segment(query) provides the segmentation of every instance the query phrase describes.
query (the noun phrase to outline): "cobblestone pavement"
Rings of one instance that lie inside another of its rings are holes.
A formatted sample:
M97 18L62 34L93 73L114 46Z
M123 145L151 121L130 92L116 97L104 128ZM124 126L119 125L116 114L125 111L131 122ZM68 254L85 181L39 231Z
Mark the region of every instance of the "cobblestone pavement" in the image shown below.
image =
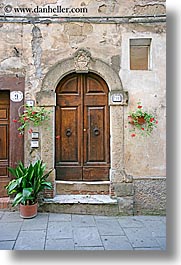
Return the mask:
M0 211L0 250L97 250L147 250L166 251L166 217L160 216L128 216L130 217L83 215L47 213L40 213L33 219L21 219L18 212L12 212Z

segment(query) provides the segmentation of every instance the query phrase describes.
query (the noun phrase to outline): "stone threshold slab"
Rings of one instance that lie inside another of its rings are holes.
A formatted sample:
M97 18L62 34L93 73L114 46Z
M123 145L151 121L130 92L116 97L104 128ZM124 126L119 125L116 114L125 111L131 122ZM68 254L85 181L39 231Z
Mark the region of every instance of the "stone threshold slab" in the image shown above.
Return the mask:
M68 181L56 180L56 184L79 184L94 185L100 185L111 184L111 181L86 181L88 182L84 181Z
M44 202L53 203L70 204L117 204L117 200L110 197L111 196L105 195L57 195L52 199L45 199Z

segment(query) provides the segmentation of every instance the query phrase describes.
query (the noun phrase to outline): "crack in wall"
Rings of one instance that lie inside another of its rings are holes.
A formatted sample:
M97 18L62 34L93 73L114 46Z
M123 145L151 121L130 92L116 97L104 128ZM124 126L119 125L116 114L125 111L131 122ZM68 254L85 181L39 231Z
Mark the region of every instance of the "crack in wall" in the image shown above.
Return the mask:
M41 78L42 76L41 60L42 54L42 50L41 46L42 40L42 35L40 29L36 26L34 26L32 30L32 39L31 43L32 47L32 51L34 62L34 64L36 72L35 73L36 77Z

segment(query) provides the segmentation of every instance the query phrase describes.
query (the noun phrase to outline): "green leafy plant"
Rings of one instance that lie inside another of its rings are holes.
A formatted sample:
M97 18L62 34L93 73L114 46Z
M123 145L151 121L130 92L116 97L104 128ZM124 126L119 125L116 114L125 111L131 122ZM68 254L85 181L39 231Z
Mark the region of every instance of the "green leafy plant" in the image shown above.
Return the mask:
M9 167L8 169L11 174L16 178L12 179L6 187L8 195L15 195L12 206L15 206L21 203L21 204L26 205L32 205L36 203L37 202L38 194L45 189L52 189L52 185L51 182L46 181L47 178L50 174L52 170L45 174L44 173L46 167L41 160L37 160L34 164L31 164L27 167L24 166L22 162L20 162L16 168L13 168Z
M20 135L23 135L24 133L25 128L31 125L31 124L36 127L41 126L43 122L48 120L50 119L49 115L50 116L51 111L46 111L44 107L38 107L20 106L25 108L22 114L19 113L19 119L13 119L13 122L17 122L20 123L18 130L20 133ZM30 129L29 132L30 133L34 130ZM20 113L20 108L19 111Z
M128 119L129 124L132 126L130 130L132 132L131 136L134 137L136 136L136 130L143 136L148 136L152 133L153 129L157 127L158 122L153 114L149 113L146 111L144 111L142 106L141 102L137 102L137 107L135 111L129 113Z

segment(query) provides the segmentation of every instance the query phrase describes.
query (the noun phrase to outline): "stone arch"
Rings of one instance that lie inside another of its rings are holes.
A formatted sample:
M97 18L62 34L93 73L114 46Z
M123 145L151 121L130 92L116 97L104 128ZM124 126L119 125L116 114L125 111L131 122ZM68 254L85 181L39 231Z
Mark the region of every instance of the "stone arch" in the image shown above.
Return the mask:
M123 91L122 83L119 76L117 72L106 63L100 59L91 57L90 52L84 49L80 49L75 53L73 57L63 60L52 66L46 75L43 81L41 91L37 95L37 103L40 105L47 105L45 100L43 100L44 96L49 98L49 105L55 105L55 91L58 84L63 77L73 72L77 72L81 73L92 72L98 75L104 79L108 86L110 91ZM82 61L80 61L80 54L83 56Z

